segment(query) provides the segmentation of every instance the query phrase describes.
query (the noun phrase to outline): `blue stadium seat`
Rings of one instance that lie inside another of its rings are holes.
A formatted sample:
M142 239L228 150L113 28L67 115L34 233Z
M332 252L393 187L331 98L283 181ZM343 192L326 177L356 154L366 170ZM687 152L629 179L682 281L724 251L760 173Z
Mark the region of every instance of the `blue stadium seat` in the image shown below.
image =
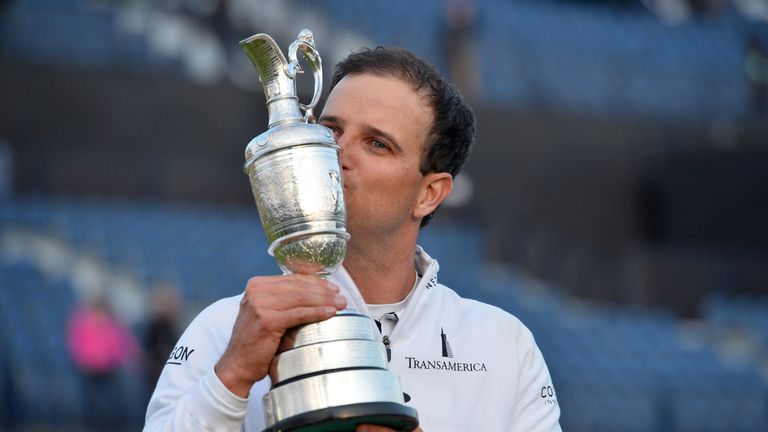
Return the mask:
M599 305L574 300L510 270L490 270L484 265L482 232L468 227L436 224L425 229L420 243L443 264L441 280L466 296L494 304L517 316L531 329L548 362L563 411L563 427L569 430L754 430L753 425L764 425L768 411L768 388L755 365L747 364L737 367L724 363L710 346L688 344L681 333L680 321L666 311ZM64 224L69 232L91 232L70 242L75 249L114 255L105 263L118 269L135 268L146 283L168 279L180 284L186 305L197 310L218 298L239 293L250 275L277 273L275 261L265 253L267 245L253 209L224 209L115 201L80 200L72 198L68 201L18 200L12 219L19 225L36 226L40 233L58 232ZM0 265L0 339L10 348L0 362L8 378L3 385L6 390L26 386L13 401L13 411L23 423L33 418L76 423L81 413L76 402L83 392L74 367L61 353L66 350L62 330L69 310L77 302L68 280L49 280L28 262ZM767 300L754 298L734 299L714 295L704 303L704 314L715 328L765 329ZM143 403L133 401L124 409L129 421L139 421ZM141 386L125 376L120 387L124 395L142 393ZM48 391L50 381L58 383L57 391ZM738 413L738 418L721 418L729 412ZM92 247L99 242L108 247Z

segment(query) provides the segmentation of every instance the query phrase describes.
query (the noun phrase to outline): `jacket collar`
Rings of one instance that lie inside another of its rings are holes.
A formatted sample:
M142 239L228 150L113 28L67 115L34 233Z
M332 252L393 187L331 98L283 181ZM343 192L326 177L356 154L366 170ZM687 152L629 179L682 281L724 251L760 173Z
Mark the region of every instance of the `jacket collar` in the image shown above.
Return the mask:
M423 248L417 245L414 256L415 267L421 278L419 282L416 286L408 309L411 310L421 303L421 297L425 295L425 291L437 284L437 275L439 268L438 262L426 253ZM347 299L348 303L348 308L369 316L371 315L369 310L358 288L345 268L342 266L329 277L330 281L340 286L343 294Z

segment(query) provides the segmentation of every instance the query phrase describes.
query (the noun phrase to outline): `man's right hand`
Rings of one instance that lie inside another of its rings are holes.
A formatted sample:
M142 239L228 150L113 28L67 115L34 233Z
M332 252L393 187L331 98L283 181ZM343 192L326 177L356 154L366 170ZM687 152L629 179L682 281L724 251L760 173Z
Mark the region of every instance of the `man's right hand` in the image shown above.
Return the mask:
M224 385L236 395L247 399L251 386L266 376L271 362L286 330L299 325L317 322L330 318L347 305L337 286L316 276L298 275L254 277L249 280L243 296L228 346L215 368L215 372Z

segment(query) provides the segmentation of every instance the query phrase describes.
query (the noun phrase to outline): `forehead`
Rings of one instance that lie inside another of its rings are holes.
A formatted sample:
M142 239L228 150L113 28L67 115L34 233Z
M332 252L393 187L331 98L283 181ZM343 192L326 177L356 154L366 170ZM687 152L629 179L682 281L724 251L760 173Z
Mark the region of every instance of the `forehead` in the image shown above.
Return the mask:
M425 96L403 80L394 77L368 74L354 74L345 77L337 83L327 100L323 112L323 116L333 116L354 123L367 123L389 133L402 142L417 142L420 149L426 141L433 122L433 111L429 105Z

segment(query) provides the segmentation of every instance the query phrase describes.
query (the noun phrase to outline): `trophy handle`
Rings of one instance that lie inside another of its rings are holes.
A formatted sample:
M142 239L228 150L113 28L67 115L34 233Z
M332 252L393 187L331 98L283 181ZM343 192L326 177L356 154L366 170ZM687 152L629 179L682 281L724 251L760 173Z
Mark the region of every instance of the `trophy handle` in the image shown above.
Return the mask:
M315 119L313 111L319 100L322 90L322 63L321 58L315 47L312 31L304 29L299 32L298 37L289 47L288 54L288 63L286 67L286 71L293 79L298 74L303 72L297 57L298 51L301 51L305 60L309 63L313 71L314 83L314 91L313 96L309 104L298 103L300 107L305 113L304 117L305 121L314 123Z

